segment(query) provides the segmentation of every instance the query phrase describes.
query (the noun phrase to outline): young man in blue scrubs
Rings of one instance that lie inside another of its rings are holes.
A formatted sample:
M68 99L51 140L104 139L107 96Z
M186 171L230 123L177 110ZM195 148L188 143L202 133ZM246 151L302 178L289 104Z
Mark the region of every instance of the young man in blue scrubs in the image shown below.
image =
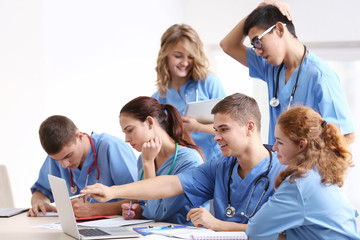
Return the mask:
M31 188L32 196L31 203L32 207L28 210L28 217L40 216L40 212L45 213L51 211L56 211L56 208L49 204L54 201L48 179L48 173L65 179L71 196L79 194L81 189L88 185L98 182L108 186L125 184L135 181L137 175L136 158L134 153L127 143L120 139L105 133L101 134L93 133L90 135L80 132L73 122L68 118L64 116L55 115L46 119L41 125L39 131L39 135L41 144L48 155L40 171L38 179ZM121 213L121 205L125 200L118 199L107 203L90 202L82 198L77 198L71 201L76 217L87 217L97 215L112 215Z
M292 20L290 8L287 3L267 0L263 2L250 14L242 19L226 37L221 41L220 45L225 52L243 65L249 68L250 77L261 79L267 83L268 89L270 121L268 144L274 144L275 140L274 133L275 124L280 114L291 105L302 105L310 107L319 113L327 121L337 125L345 136L348 143L352 143L355 138L354 129L349 108L344 94L341 88L339 77L325 62L310 51L297 38ZM253 47L249 49L244 42L248 35Z
M215 140L222 150L223 158L208 161L197 167L172 176L160 176L126 185L107 187L101 184L86 187L82 192L89 194L91 198L101 201L106 201L118 197L134 199L144 199L165 198L184 193L191 202L194 208L188 212L187 217L196 226L201 226L218 231L245 231L248 221L260 208L274 192L273 186L275 177L285 167L279 164L276 153L272 153L262 145L260 134L260 126L261 116L256 100L243 94L237 93L222 99L213 109L214 118ZM213 198L215 216L211 215L207 210L197 207Z

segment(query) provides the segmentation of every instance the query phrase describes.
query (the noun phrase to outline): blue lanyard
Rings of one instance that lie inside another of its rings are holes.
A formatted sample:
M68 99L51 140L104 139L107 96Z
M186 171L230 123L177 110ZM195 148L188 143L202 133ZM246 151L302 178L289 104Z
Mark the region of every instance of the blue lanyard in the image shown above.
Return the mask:
M177 158L178 150L178 144L176 141L176 148L174 157L172 165L170 169L167 174L168 175L170 174L173 169ZM144 172L143 168L141 174L141 175L139 179L140 180L142 179Z

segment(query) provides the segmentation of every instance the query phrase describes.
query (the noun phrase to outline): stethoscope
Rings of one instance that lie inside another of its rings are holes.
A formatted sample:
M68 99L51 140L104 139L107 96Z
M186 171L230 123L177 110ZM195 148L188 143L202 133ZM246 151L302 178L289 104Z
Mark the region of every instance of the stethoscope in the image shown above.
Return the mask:
M265 174L263 174L257 177L252 188L252 190L247 202L247 204L244 211L240 213L243 217L244 216L249 219L253 216L263 197L267 190L269 186L269 180L268 175L270 171L272 164L272 155L271 151L267 148L265 148L269 151L270 161L269 166ZM263 192L256 205L253 211L250 215L247 215L247 212L249 204L256 186L260 181L263 178L267 179L266 180L266 184L265 184ZM231 206L230 195L230 185L232 173L235 165L238 159L234 159L229 172L228 187L228 191L227 195L228 199L228 206L225 210L225 215L228 217L232 217L234 216L236 212L235 207Z
M172 171L174 167L177 157L178 153L178 144L176 141L176 147L174 156L172 164L169 171L168 171L167 175L169 175ZM143 176L144 172L143 168L139 179L140 180L141 180Z
M89 176L92 169L93 168L95 168L97 172L97 176L96 181L97 183L100 177L100 173L99 169L97 165L97 157L94 145L92 139L88 134L84 133L82 133L88 137L90 142L94 157L95 160L94 165L91 166L88 170L86 179L85 186L87 186ZM69 169L70 173L70 182L71 184L70 191L72 194L76 194L78 191L78 187L74 184L73 179L72 171L73 170Z
M198 102L199 99L198 98L199 81L199 80L195 82L195 80L193 80L195 83L195 102ZM188 96L187 92L189 85L190 85L192 84L190 80L189 82L185 87L185 92L184 90L185 94L184 93L185 97L185 103L188 103Z
M274 92L274 96L270 101L270 106L275 108L275 107L279 106L280 102L277 96L277 92L279 84L279 76L284 63L282 63L279 68L279 69L277 73L277 78L275 87ZM304 53L301 61L296 79L296 81L293 87L288 105L287 109L289 109L292 101L294 97L295 92L297 87L298 80L301 70L302 66L307 50L306 46L304 44Z

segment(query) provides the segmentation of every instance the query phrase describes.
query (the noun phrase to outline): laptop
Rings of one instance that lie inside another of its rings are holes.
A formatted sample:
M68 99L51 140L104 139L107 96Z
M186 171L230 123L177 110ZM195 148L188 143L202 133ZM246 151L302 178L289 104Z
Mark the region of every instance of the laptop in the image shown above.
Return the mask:
M184 116L188 116L194 118L198 121L205 124L214 122L213 121L213 117L214 117L211 113L212 108L220 101L223 99L219 98L217 99L212 99L194 102L188 102L186 106L184 112Z
M52 175L48 174L48 177L53 195L55 202L61 225L63 232L77 239L97 239L120 238L127 238L140 237L141 235L134 231L125 227L114 227L102 228L78 227L75 216L72 206L65 180L61 178L56 177Z

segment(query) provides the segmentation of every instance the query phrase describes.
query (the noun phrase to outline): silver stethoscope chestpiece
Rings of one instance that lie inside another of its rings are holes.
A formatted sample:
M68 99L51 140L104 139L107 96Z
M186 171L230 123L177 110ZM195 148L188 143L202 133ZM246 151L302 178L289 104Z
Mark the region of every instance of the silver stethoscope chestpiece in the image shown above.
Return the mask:
M230 218L231 216L232 218L235 214L236 213L235 208L230 205L225 209L225 215Z
M271 98L270 102L270 106L275 107L279 106L279 99L275 97Z

